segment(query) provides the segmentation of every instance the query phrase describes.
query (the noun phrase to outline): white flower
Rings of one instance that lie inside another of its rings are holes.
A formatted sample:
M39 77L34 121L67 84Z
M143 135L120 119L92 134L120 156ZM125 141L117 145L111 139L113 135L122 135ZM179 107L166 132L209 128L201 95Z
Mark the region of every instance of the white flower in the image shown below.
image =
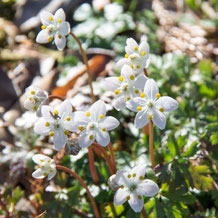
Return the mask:
M126 44L125 51L126 51L125 58L123 58L117 62L117 66L121 67L125 64L126 64L133 68L134 72L136 75L142 73L145 67L146 69L150 63L149 52L150 49L148 44L146 41L142 41L138 46L138 43L132 38L128 38L126 41L127 46Z
M114 129L119 125L119 121L113 117L111 116L105 116L106 114L106 107L105 103L101 100L99 100L93 104L87 111L87 112L80 111L76 111L75 113L76 123L78 126L78 128L81 132L79 136L79 146L83 148L89 146L96 140L100 145L104 147L108 145L110 141L110 137L108 132L107 131Z
M118 17L122 14L123 10L123 7L120 5L116 3L111 3L113 4L107 4L104 8L104 15L107 20L113 21L117 19L118 19Z
M110 0L93 0L92 2L93 8L97 11L102 11L100 10L104 9L105 6L110 3Z
M136 128L141 128L145 126L149 121L150 120L152 120L157 127L161 129L164 129L166 124L166 119L165 112L169 112L175 110L178 106L178 102L172 98L167 96L161 97L160 96L158 87L156 83L153 79L149 79L146 83L144 89L144 93L141 93L140 97L138 97L134 98L127 102L127 108L128 108L133 111L138 112L136 115L135 120L135 124Z
M136 212L140 212L143 208L144 202L143 196L150 197L154 196L155 195L159 192L159 188L157 184L151 180L148 179L144 180L145 170L146 169L145 165L138 165L129 171L123 170L118 170L115 178L116 182L119 186L119 188L116 192L114 198L114 203L117 207L118 206L128 201L128 202L132 209Z
M67 22L65 20L66 17L64 12L62 8L59 8L53 16L50 12L44 11L40 14L40 18L43 25L42 24L42 29L37 36L36 41L36 42L41 43L47 43L53 41L53 38L58 49L61 50L65 47L66 43L66 39L65 36L69 34L70 30L70 24Z
M45 104L48 100L48 93L43 90L39 88L34 86L31 86L26 89L25 94L26 98L27 98L24 103L24 108L26 108L28 110L40 112L40 108L42 104Z
M41 135L45 135L54 136L53 143L54 141L54 147L56 150L60 150L65 144L67 140L67 135L69 134L68 130L72 132L77 130L77 129L74 122L74 115L72 112L72 106L69 100L66 100L59 105L55 108L55 109L49 106L42 106L41 110L42 116L35 126L34 129L35 132Z
M127 102L132 98L139 96L142 91L143 88L147 79L143 74L139 75L136 78L135 76L132 68L126 65L124 65L121 70L121 76L119 77L112 77L106 78L106 82L105 84L109 90L113 91L114 92L116 96L116 100L115 101L114 106L117 110L121 110L126 106L126 102Z
M37 154L32 157L32 158L35 163L39 165L37 165L37 170L32 173L33 178L42 179L47 176L48 176L48 180L52 179L56 174L56 166L54 160L47 156L41 154Z

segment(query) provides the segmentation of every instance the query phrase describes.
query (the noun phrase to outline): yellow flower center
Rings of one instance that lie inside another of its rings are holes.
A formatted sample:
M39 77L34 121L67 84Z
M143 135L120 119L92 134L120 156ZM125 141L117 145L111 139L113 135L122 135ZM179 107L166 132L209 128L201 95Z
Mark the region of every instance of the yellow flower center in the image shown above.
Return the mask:
M104 128L100 129L104 132L107 130Z
M54 136L54 132L50 132L49 135L50 136Z
M37 110L37 106L35 106L34 105L33 110Z
M144 98L145 96L144 92L143 94L142 92L140 95L141 98Z
M150 120L152 120L152 115L149 115L148 118Z
M94 136L92 135L90 135L89 138L91 140L93 140Z
M50 127L50 123L48 122L46 122L45 125L46 126L48 127L49 125Z
M50 36L49 38L48 36L48 40L50 43L53 39L54 38Z
M84 130L84 127L83 126L79 126L78 128L80 131Z
M130 174L126 177L131 178L131 175Z
M54 19L50 16L49 19L51 21Z
M72 119L70 117L66 117L66 120L69 121Z
M123 77L121 75L118 79L120 79L118 80L122 82L123 81Z
M90 116L90 112L86 112L86 116L89 117Z
M140 195L138 195L138 199L141 200L142 198L142 196Z
M137 90L136 88L135 93L138 94L139 92L138 88Z
M145 55L145 51L142 51L141 54L143 57Z
M127 54L125 54L125 58L128 58L130 56Z
M143 180L143 176L141 176L140 175L139 180Z
M158 109L162 112L164 112L164 108L162 108Z
M126 199L129 200L130 200L130 196L127 196Z
M46 27L47 26L43 25L42 24L41 29L46 29Z
M127 96L126 101L129 101L130 99L130 97L128 97Z
M29 92L33 95L35 94L35 91L33 91Z
M56 115L58 115L58 111L56 109L54 112L54 115L58 116Z
M57 22L60 23L61 21L61 19L58 19Z
M161 94L160 96L160 93L157 93L156 96L156 98L160 98Z
M66 135L68 135L69 131L65 130L64 133Z
M120 93L119 90L115 90L114 93L117 95Z
M130 65L131 68L133 68L133 65Z
M102 114L100 115L99 116L100 119L104 118L104 115Z
M134 78L134 75L130 75L130 79L133 80L134 80L135 76Z
M139 105L137 108L138 111L141 111L142 109L141 105L140 107Z
M136 45L134 48L135 51L138 51L138 47Z

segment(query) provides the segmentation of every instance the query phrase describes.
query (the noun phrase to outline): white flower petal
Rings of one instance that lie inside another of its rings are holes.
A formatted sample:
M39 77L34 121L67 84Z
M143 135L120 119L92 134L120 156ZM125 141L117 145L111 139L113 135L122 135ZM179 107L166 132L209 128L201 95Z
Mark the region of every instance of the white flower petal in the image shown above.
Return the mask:
M53 140L54 146L54 147L56 150L60 150L65 144L67 140L67 135L65 135L63 129L59 129L55 131L54 134Z
M79 136L78 143L79 141L79 145L81 148L85 148L89 146L94 142L95 138L95 133L94 135L92 131L88 131L90 132L84 130L84 131L81 132ZM91 140L90 141L90 136L93 135L93 139Z
M139 46L139 52L141 53L143 50L145 53L145 55L148 55L149 51L150 50L149 45L146 41L142 41Z
M127 65L131 65L131 60L127 58L121 58L117 63L116 65L119 67L121 67L126 64Z
M66 17L64 10L61 8L57 10L54 15L56 18L57 19L61 19L61 21L65 21Z
M47 156L41 154L37 154L33 156L32 159L36 164L40 164L43 162L41 160L45 161L50 160L51 160L51 158Z
M53 20L53 16L50 12L46 11L44 11L40 13L40 18L43 25L48 26L48 25L53 23L54 21ZM51 21L49 18L50 16L52 19Z
M41 113L43 117L46 121L51 122L51 123L56 121L55 118L50 114L54 114L54 110L55 111L52 107L45 105L44 104L41 108Z
M106 116L106 117L102 119L99 123L99 125L101 128L105 128L107 132L108 131L112 130L118 127L119 125L119 121L115 118L111 116Z
M33 108L35 105L28 99L27 98L24 102L24 108L28 110L33 110Z
M49 135L49 134L53 129L52 125L46 126L45 123L47 122L44 118L40 118L36 123L34 127L34 132L40 135L44 135L45 136Z
M99 100L95 102L88 110L88 112L90 112L91 117L93 121L97 121L99 120L99 116L101 115L105 116L106 112L106 106L104 102L105 101Z
M139 106L144 107L146 104L145 100L143 100L145 99L140 97L137 97L133 98L128 101L127 100L126 106L127 108L135 112L138 112L137 107Z
M156 126L162 130L165 128L166 124L166 118L164 113L160 111L156 110L157 111L153 111L152 118L152 120Z
M115 109L119 111L125 108L126 104L126 100L124 96L120 96L120 97L114 100L114 105Z
M49 33L47 29L42 29L44 30L41 30L38 34L36 38L36 42L39 43L48 43L49 42L48 39L50 37Z
M62 118L64 116L66 115L64 114L72 114L72 105L69 99L64 100L60 105L59 105L54 109L58 111L58 115Z
M157 184L151 180L147 179L145 180L140 183L139 184L137 188L137 192L138 192L142 195L146 196L147 197L151 197L155 195L159 192L159 188Z
M143 90L146 82L148 79L145 75L141 74L137 76L135 80L134 86L136 89L140 89Z
M64 35L60 33L56 33L55 38L55 43L58 49L59 50L63 50L66 44L66 39Z
M125 46L125 52L130 55L130 54L134 53L134 50L130 49L132 48L128 46Z
M40 170L42 169L38 169L32 173L32 177L36 178L37 179L41 179L45 177L46 176L43 176L44 171Z
M70 24L67 22L63 22L62 24L61 22L59 29L60 33L62 33L65 37L68 33L69 35L70 29Z
M104 147L105 147L109 144L110 140L110 137L108 132L106 131L102 131L98 129L96 132L96 140L98 143L99 144Z
M78 126L74 121L74 116L70 115L65 117L70 117L70 121L64 120L62 123L62 127L66 130L73 132L77 132L78 130Z
M135 80L131 80L130 77L131 76L133 75L134 77L134 73L133 70L130 66L126 65L124 65L121 69L121 76L125 79L123 80L128 81L128 83L133 85L134 81Z
M156 105L157 107L162 108L163 108L165 112L169 112L174 110L177 109L178 105L178 102L172 98L167 96L162 96L164 97L161 97L157 100Z
M144 201L143 196L140 200L138 197L138 194L136 193L131 193L130 196L130 200L128 200L128 202L131 207L136 213L141 212L142 209L144 204Z
M155 100L156 98L156 94L160 92L159 91L158 87L156 83L153 79L148 79L145 85L144 90L145 96L147 100Z
M50 180L55 176L57 171L56 170L55 168L51 169L54 171L52 173L51 171L48 175L48 180Z
M136 178L138 182L139 180L139 179L141 176L144 177L146 172L146 165L144 164L140 164L142 165L138 165L131 170L131 174L134 175L132 174L136 174Z
M77 125L85 125L85 126L90 122L90 118L86 116L86 112L81 111L78 111L74 112L74 117L76 126Z
M139 111L136 116L135 119L134 123L136 128L141 128L148 124L149 121L148 116L149 114L144 110L140 111Z
M122 204L126 201L126 199L129 194L127 189L125 188L121 189L120 187L116 192L114 198L114 202L115 206L118 206Z
M137 47L138 47L138 43L132 38L128 38L126 41L127 46L132 50L132 54L133 53L135 52L134 48Z
M129 185L129 178L127 177L129 173L130 172L128 172L125 170L118 170L116 174L115 180L117 184L121 186L121 185L125 185L123 186L128 187Z
M105 86L106 86L108 90L113 91L117 90L120 86L121 82L119 81L118 77L108 77L110 78L106 78L105 81Z

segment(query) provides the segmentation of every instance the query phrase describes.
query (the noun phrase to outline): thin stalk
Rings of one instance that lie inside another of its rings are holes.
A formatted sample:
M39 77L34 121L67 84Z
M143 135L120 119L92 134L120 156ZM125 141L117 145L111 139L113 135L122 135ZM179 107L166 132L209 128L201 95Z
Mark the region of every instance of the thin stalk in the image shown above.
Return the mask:
M91 95L92 101L93 103L97 100L96 99L94 95L92 84L92 79L90 70L88 62L87 56L83 48L82 49L82 45L80 41L76 35L72 32L70 32L70 35L75 39L78 44L79 45L83 60L85 65L86 65L88 77L89 87L90 85Z
M141 213L143 218L147 218L147 215L145 210L143 206Z
M96 168L94 164L94 155L91 147L88 147L88 153L89 161L89 165L92 177L94 182L97 183L99 182L99 179L98 174Z
M152 166L153 169L155 167L154 154L153 139L153 123L151 120L149 123L149 153L150 159Z
M100 213L99 213L97 205L94 198L92 197L91 192L90 192L88 187L84 181L79 175L68 168L64 166L58 165L56 165L56 168L59 169L64 170L64 171L69 173L79 181L81 185L85 188L90 199L94 212L96 218L100 218Z
M101 151L101 152L104 156L104 157L107 162L111 176L112 175L115 173L114 170L111 160L108 155L105 149L97 143L95 141L92 145Z
M50 95L47 97L51 100L56 99L60 99L58 100L64 101L66 99L64 97L56 95Z
M111 142L110 141L108 146L111 158L111 161L114 169L114 173L116 173L117 169L116 168L116 163L114 154Z

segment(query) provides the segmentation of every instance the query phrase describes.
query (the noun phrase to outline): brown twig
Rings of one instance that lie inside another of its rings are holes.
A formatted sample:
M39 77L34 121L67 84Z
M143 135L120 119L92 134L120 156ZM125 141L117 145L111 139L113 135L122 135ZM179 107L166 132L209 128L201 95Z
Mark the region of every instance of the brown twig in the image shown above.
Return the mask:
M88 147L88 152L89 164L92 177L94 182L97 183L99 182L99 179L98 174L96 168L94 164L94 155L91 147Z
M90 199L94 212L96 218L100 218L100 213L99 213L97 205L94 198L92 197L91 192L90 192L88 187L84 181L79 175L68 168L64 166L58 165L56 165L56 168L59 169L64 170L64 171L69 173L79 181L81 185L85 188Z
M47 97L51 100L56 99L60 99L58 100L64 101L66 99L64 97L56 95L50 95Z
M86 65L88 77L89 84L91 92L91 96L93 104L96 100L96 99L94 95L92 84L92 79L90 70L88 62L87 56L83 48L82 49L82 45L80 41L76 35L72 32L70 32L70 35L75 39L78 44L79 45L83 60L85 65Z

